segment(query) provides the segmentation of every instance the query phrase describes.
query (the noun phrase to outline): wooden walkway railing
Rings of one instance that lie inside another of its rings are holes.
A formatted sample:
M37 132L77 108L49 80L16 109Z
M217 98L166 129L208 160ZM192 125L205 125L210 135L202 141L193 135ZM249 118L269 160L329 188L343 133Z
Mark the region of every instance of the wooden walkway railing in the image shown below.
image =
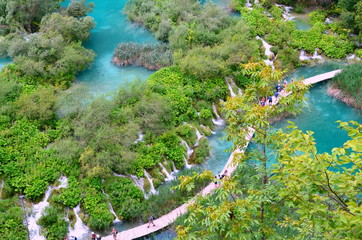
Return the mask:
M137 227L120 232L117 236L117 240L130 240L143 237L149 235L162 229L168 226L174 222L178 217L186 213L188 205L192 203L192 201L184 204L165 215L161 217L154 220L155 226L150 226L148 229L148 223L141 225ZM341 70L336 70L326 73L317 75L303 80L304 84L314 84L332 78L337 74L341 72ZM243 152L244 150L237 149L233 151L228 160L220 174L224 173L227 169L227 175L231 175L237 167L233 162L235 155ZM217 186L212 182L199 193L204 196L212 192ZM254 134L255 129L250 129L248 134L246 138L247 143L244 148L245 150ZM101 238L104 240L114 240L113 236L108 236ZM276 99L273 96L273 104L277 103Z

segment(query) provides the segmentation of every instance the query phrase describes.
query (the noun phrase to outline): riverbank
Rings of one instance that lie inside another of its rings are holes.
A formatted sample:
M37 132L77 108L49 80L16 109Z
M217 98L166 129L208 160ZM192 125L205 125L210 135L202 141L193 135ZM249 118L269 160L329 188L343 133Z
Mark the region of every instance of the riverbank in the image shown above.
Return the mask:
M348 105L358 109L362 109L362 106L358 105L356 102L355 98L354 98L350 95L344 92L335 85L333 84L332 84L328 87L327 91L328 95L329 95Z

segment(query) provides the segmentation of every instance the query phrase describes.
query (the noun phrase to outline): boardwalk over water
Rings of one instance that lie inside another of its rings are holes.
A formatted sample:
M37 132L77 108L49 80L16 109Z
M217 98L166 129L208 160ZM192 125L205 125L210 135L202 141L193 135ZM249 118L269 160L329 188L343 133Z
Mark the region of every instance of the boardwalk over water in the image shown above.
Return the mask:
M155 226L150 226L148 229L148 223L139 226L125 231L120 232L117 236L117 240L130 240L140 238L149 235L162 229L168 226L174 222L179 216L185 214L187 210L188 205L192 203L192 201L184 204L165 215L154 220ZM302 81L306 84L314 84L332 78L337 74L341 72L341 69L313 76ZM237 166L233 162L234 157L238 154L243 152L244 150L236 149L230 156L228 160L220 174L224 173L226 169L229 176L233 173ZM217 186L212 182L199 193L204 196L212 192ZM247 139L248 144L254 133L254 129L250 129ZM113 240L113 236L108 236L101 238L104 240ZM273 96L273 104L277 104L277 101ZM247 144L244 149L249 145Z

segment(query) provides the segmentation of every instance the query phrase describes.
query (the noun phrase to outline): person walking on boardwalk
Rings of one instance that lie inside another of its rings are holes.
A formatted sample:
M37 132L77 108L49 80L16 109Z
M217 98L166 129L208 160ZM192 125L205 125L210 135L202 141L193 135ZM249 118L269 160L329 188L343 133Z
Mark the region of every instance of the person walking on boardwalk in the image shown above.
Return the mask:
M147 228L149 228L151 223L152 224L154 225L152 226L155 226L154 221L153 223L154 218L151 214L149 218L149 223Z
M101 236L99 235L97 235L96 238L96 240L101 240Z
M91 240L96 240L96 235L93 231L91 234Z
M114 240L116 240L118 231L117 229L113 228L112 233Z

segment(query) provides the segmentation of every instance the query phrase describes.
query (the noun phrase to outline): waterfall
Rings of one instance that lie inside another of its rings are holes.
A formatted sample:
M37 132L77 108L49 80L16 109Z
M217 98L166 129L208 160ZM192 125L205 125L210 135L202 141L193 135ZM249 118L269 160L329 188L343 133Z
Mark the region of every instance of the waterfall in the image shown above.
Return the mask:
M326 18L324 23L327 24L332 24L333 22L330 18Z
M323 58L320 54L319 56L317 49L315 49L313 56L310 56L306 54L304 50L301 50L299 58L300 61L313 60L322 60Z
M252 3L251 5L250 0L247 0L245 6L246 7L250 9L252 9L251 6L252 8Z
M306 55L304 50L301 50L299 58L300 61L312 60L310 59L312 58Z
M322 56L318 54L318 53L316 48L312 57L313 61L314 60L318 59L321 60L324 58Z
M347 55L346 60L357 60L358 61L362 59L358 57L354 54L348 54L348 57Z
M170 174L169 174L167 170L162 163L158 163L160 167L161 167L164 174L165 174L166 178L165 180L168 181L170 181L174 179L174 177Z
M173 173L177 173L178 171L173 161L172 160Z
M287 21L295 19L294 18L290 13L290 12L293 8L294 7L287 6L276 4L275 5L280 8L284 8L283 15L282 13L283 18Z
M108 201L109 209L111 213L115 216L115 221L114 219L113 223L120 222L121 222L121 221L116 214L110 201Z
M272 70L274 70L275 69L274 64L274 62L268 59L263 61L265 62L264 63L267 65L271 66Z
M2 199L2 192L4 184L4 180L1 180L0 187L0 199Z
M141 131L138 136L138 139L135 140L134 143L140 142L144 142L143 141L144 136Z
M191 156L193 152L193 148L192 150L187 143L187 141L186 143L183 139L181 142L182 145L186 146L187 150L187 158L188 160Z
M150 194L157 194L157 192L154 187L153 182L150 175L149 174L146 170L144 170L144 174L148 180L150 184Z
M130 176L130 177L135 185L141 189L145 197L146 197L146 194L144 188L144 178L138 178L137 176L131 175Z
M216 119L212 119L213 123L216 125L224 125L225 123L225 122L220 116L217 111L216 105L213 103L212 105L213 111L217 119L215 120Z
M70 237L71 236L78 236L78 238L83 235L87 233L88 233L89 229L82 221L80 217L79 216L80 210L80 206L79 204L73 209L76 219L76 221L73 229L70 225L68 229Z
M146 194L144 190L144 180L143 178L139 178L133 175L125 176L127 175L118 174L113 172L113 175L119 177L125 178L129 178L130 177L132 181L135 185L141 189L144 195L145 197L146 195Z
M236 95L233 90L232 87L228 81L225 82L227 83L230 93L231 97L235 97Z
M196 134L197 138L198 142L203 136L196 127L195 129Z
M127 176L126 175L118 174L113 172L113 175L119 177L127 178Z
M28 227L30 239L43 240L45 240L45 237L40 235L40 227L37 223L38 219L39 220L44 209L49 206L49 204L48 200L53 190L55 189L57 190L61 188L65 188L67 185L67 179L65 176L61 176L58 181L60 181L60 185L56 187L49 186L42 201L36 204L32 204L31 214L27 218Z
M268 58L269 59L273 58L274 54L271 50L270 50L272 46L269 44L263 39L258 36L256 36L256 39L261 40L264 48L265 48L265 52L264 53Z
M115 216L115 221L114 219L113 223L120 222L121 222L121 221L116 214L110 201L109 196L102 188L102 193L107 196L109 201L108 202L110 212Z

